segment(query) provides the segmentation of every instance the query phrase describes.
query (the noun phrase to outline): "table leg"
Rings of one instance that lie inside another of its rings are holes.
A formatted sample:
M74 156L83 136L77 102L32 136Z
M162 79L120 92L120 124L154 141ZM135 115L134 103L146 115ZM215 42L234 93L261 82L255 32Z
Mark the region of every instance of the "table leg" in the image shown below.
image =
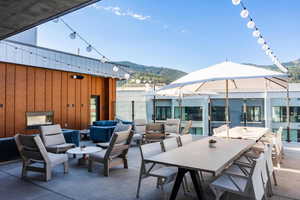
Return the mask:
M182 168L178 168L178 172L176 178L172 191L170 198L170 200L175 200L179 189L182 182L184 176L188 170Z
M78 159L78 165L86 165L87 163L88 158L87 154L83 154L82 158Z
M204 195L203 194L203 190L201 185L201 181L200 181L197 173L199 172L193 170L189 170L191 177L196 193L199 200L204 199L205 199Z

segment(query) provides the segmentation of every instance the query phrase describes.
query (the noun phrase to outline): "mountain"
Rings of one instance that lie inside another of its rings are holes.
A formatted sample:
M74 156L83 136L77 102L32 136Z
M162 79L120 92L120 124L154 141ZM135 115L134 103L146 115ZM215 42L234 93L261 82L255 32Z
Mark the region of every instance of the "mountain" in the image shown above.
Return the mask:
M136 79L138 79L142 81L153 82L165 83L167 84L187 74L188 73L179 70L163 67L148 66L134 63L133 62L125 61L122 61L118 62L113 62L119 64L123 67L123 69L133 74L131 78L131 80Z
M290 76L290 82L296 83L294 82L300 82L300 59L296 59L298 60L282 63L282 64L288 68ZM274 65L261 65L249 64L251 65L268 69L276 71L281 71Z

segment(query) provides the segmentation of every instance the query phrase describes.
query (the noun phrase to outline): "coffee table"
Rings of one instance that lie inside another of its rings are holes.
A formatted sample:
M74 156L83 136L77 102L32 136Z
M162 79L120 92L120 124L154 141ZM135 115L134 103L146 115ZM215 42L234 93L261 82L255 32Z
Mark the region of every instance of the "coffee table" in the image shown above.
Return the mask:
M98 152L103 150L102 148L94 146L88 146L84 148L80 147L73 148L68 150L67 153L73 155L81 155L83 156L79 159L78 160L78 164L81 165L85 165L87 163L88 157L89 154Z

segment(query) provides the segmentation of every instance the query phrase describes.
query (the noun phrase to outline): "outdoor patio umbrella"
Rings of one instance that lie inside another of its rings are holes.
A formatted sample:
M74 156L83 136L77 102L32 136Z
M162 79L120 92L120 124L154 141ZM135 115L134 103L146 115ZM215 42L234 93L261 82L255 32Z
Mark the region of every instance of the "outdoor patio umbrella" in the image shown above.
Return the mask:
M221 93L225 92L225 101L226 99L225 108L226 123L228 127L229 121L229 90L232 92L244 91L251 92L256 92L270 90L279 90L286 89L288 95L288 85L287 81L288 75L286 74L261 68L248 65L241 64L230 62L222 62L222 63L211 66L188 74L175 81L170 84L163 87L157 91L157 95L164 95L173 94L180 90L183 94L185 91L192 92L198 94L210 92L214 92Z

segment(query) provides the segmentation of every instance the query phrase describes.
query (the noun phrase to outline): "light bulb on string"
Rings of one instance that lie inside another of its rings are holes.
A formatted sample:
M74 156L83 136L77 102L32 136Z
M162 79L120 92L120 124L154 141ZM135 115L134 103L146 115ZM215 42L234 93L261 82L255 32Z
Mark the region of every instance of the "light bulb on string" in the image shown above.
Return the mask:
M267 52L265 52L268 57L272 52L269 48L268 50L265 51Z
M247 18L249 15L249 11L245 8L241 11L240 16L243 18Z
M114 73L115 72L118 72L119 68L115 65L113 68Z
M72 39L76 39L76 32L73 32L68 36Z
M126 73L124 76L126 80L127 78L127 81L130 77L130 74Z
M262 46L262 49L265 51L269 49L269 47L265 42Z
M255 23L252 19L247 23L247 27L250 29L254 29L255 27Z
M265 40L261 37L257 40L258 44L262 44L261 45L265 43Z
M252 34L254 38L255 36L256 38L260 37L260 32L257 28L255 31L254 30Z
M103 57L99 60L103 63L109 62L108 61L108 60L105 56L101 56Z
M241 2L241 0L232 0L232 4L236 6L240 4Z
M90 45L89 44L86 48L87 53L88 52L91 52L92 50L92 46Z

